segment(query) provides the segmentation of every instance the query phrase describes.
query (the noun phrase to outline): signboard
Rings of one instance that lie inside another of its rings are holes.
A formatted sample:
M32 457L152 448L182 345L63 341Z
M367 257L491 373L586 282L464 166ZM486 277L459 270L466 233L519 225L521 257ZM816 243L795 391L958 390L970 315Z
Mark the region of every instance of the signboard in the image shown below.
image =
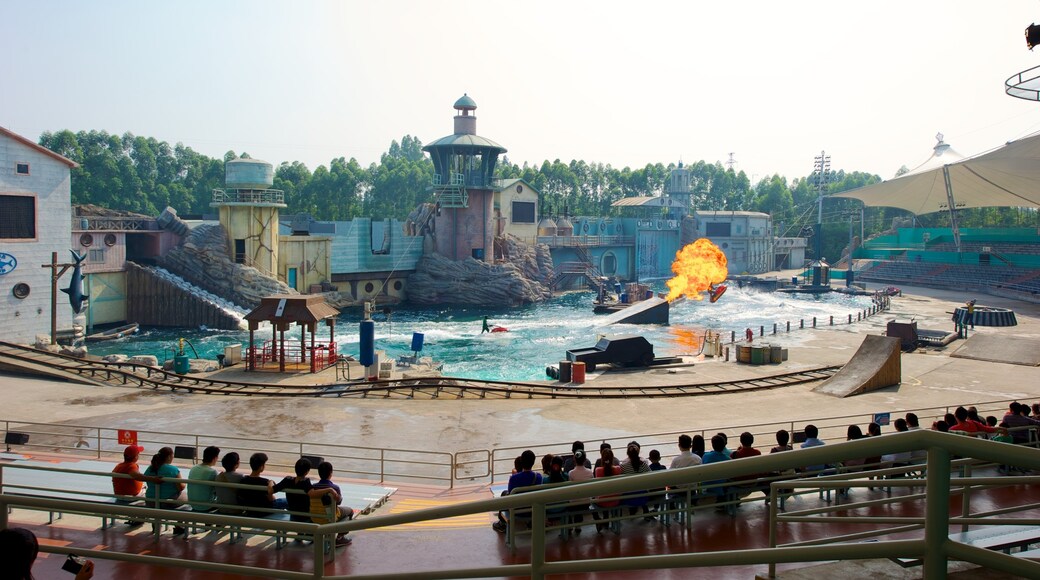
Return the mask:
M11 254L3 252L0 252L0 275L6 274L14 270L17 266L17 259Z
M137 431L133 430L124 430L120 429L122 430L118 430L118 445L137 445L138 439L138 435Z
M873 417L873 422L881 426L886 426L890 424L891 414L887 412L885 413L875 413Z

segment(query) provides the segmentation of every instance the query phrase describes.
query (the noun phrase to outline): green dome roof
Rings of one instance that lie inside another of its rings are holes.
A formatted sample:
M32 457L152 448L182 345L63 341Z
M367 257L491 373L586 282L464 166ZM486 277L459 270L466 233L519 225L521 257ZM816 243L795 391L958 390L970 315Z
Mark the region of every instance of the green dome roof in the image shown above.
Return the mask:
M466 94L465 94L455 102L453 106L455 109L464 110L468 109L470 110L478 108L475 101Z
M483 149L496 150L502 153L507 152L507 149L495 142L489 139L475 135L461 134L454 134L436 140L423 147L423 150L428 152L435 148L442 147L450 147L466 149Z

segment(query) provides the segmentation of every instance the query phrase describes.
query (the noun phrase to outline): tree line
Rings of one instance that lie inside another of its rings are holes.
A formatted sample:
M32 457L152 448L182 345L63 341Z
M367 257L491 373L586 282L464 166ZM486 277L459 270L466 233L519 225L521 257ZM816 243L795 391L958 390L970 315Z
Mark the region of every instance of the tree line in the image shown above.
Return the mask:
M237 158L249 158L248 153L227 152L223 158L212 158L184 146L126 133L120 136L102 131L63 131L42 133L38 143L80 164L72 172L72 201L77 204L91 204L155 216L168 205L183 215L209 214L213 189L224 187L224 162ZM282 162L275 167L274 188L286 191L287 214L307 213L319 220L345 221L359 216L403 219L420 203L430 200L434 169L418 138L407 134L399 141L393 140L378 162L363 166L355 158L338 157L312 171L300 161ZM634 169L578 160L516 165L506 157L500 160L496 173L500 178L522 178L540 192L539 205L543 215L621 215L611 204L625 197L661 195L676 164L657 163ZM775 173L752 184L745 172L699 160L688 165L694 207L702 210L757 211L771 214L779 236L795 236L809 234L817 220L818 175L790 179ZM825 256L836 259L847 242L849 223L859 221L860 202L853 200L825 200L824 209ZM962 227L1035 225L1036 216L1009 208L962 209L959 219ZM837 171L831 174L822 189L825 196L875 183L882 179L870 173ZM891 208L867 208L864 228L868 236L889 228L893 217L909 216L908 212ZM916 218L920 225L938 227L949 225L949 214L937 213Z

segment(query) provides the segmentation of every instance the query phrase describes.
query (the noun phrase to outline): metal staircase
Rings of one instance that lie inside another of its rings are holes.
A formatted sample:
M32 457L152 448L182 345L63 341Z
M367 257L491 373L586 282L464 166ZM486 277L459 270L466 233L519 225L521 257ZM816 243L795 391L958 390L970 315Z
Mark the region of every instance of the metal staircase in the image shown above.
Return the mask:
M435 174L432 187L436 202L439 203L441 208L468 208L468 193L466 189L464 174L458 173L451 173L446 180L442 174Z

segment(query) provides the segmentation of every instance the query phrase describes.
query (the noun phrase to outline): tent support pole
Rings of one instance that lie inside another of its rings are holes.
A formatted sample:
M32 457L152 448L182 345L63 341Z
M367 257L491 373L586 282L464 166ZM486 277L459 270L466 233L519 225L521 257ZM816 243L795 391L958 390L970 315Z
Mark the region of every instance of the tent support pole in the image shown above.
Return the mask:
M953 233L957 254L961 252L960 232L957 221L956 206L953 194L951 181L949 171L949 165L943 165L943 174L945 185L948 207L950 213L951 227Z

